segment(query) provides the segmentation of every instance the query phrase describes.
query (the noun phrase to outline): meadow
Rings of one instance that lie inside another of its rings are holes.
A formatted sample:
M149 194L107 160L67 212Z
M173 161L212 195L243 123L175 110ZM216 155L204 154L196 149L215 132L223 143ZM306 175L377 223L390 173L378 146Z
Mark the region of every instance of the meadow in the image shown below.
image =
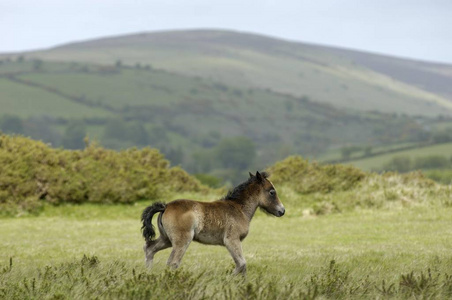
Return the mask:
M0 157L2 164L0 231L0 298L9 299L280 299L445 298L452 297L452 258L450 251L452 244L452 186L440 185L426 178L420 173L399 174L395 173L377 174L342 165L324 165L310 162L298 156L289 157L267 168L287 211L283 218L275 218L258 211L251 223L250 233L243 243L244 252L248 265L246 277L232 275L233 261L225 248L191 243L179 270L170 270L165 266L170 249L157 253L152 269L145 269L140 219L142 210L152 202L183 198L211 201L222 197L226 190L208 188L179 168L172 168L156 149L132 149L116 152L90 144L83 150L53 149L42 143L23 138L3 135L0 141Z
M432 298L452 297L451 217L452 208L419 206L374 210L364 209L318 216L306 215L293 208L290 201L286 204L287 214L281 218L270 217L258 211L251 224L250 233L243 245L248 265L247 277L232 276L233 262L225 248L192 243L183 260L182 267L176 271L165 268L170 249L157 253L153 269L145 269L139 218L141 211L149 202L141 201L132 206L91 204L48 207L38 216L1 218L0 297L6 299L72 299L76 298L121 299L232 299L293 299ZM182 194L172 196L201 199L215 199L215 195Z
M79 206L63 200L58 207L45 202L38 211L22 211L15 215L4 216L1 220L0 296L9 299L70 299L74 298L163 299L299 299L426 298L443 298L452 296L452 276L451 235L452 187L437 184L416 173L406 175L390 174L383 176L340 165L317 165L297 157L290 157L271 167L272 179L286 208L287 214L281 218L273 218L258 211L251 224L251 230L243 245L248 265L247 277L232 276L233 262L225 248L191 243L179 270L170 270L165 267L170 249L157 253L153 269L145 269L139 218L142 211L151 201L135 201L130 204L104 204L85 202ZM161 195L159 200L168 201L175 198L187 198L209 201L220 198L224 190L212 190L202 193L185 192Z

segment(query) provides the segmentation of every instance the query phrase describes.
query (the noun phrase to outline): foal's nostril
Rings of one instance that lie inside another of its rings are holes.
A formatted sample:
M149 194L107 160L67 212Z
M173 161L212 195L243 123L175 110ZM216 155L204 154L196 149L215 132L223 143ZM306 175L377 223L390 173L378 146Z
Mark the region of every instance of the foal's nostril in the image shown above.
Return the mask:
M284 215L285 213L285 209L283 208L282 210L278 211L280 217Z

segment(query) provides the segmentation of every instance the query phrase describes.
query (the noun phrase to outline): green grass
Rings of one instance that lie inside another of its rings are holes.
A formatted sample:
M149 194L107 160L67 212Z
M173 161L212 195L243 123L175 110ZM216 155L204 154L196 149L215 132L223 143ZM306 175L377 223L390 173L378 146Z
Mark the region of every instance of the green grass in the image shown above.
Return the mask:
M371 153L376 153L390 151L396 151L399 149L409 147L415 147L419 144L412 142L408 142L404 143L395 143L393 144L374 147L371 148ZM342 152L340 148L339 149L335 148L336 149L331 149L327 151L318 157L317 156L317 160L322 161L339 161L343 159ZM364 153L366 146L364 145L361 150L351 153L350 159L355 160L360 160L365 153Z
M111 116L111 114L103 110L95 108L91 108L71 101L47 91L13 82L4 78L0 78L0 98L1 114L10 114L17 115L21 117L40 116L50 116L56 118L60 117L67 118L94 117L104 117Z
M174 104L174 100L180 100L184 96L177 92L181 89L185 94L189 94L190 88L194 87L194 81L162 72L139 70L121 70L120 72L116 72L104 74L98 72L88 73L74 72L41 74L37 73L21 76L21 78L47 86L55 88L67 94L77 97L85 97L89 100L100 103L107 104L116 108L122 108L126 105L132 106L137 105L165 104L169 105Z
M139 216L147 202L141 202L133 206L101 206L91 205L54 207L46 209L41 216L1 219L0 296L11 299L18 298L41 299L64 298L172 298L184 297L189 299L210 298L252 298L293 299L318 297L336 299L393 297L397 298L416 297L444 298L452 296L450 272L452 267L451 208L417 207L388 210L364 210L318 217L307 217L288 209L284 218L272 218L258 212L251 225L250 233L243 245L249 271L246 279L231 276L233 262L225 248L192 243L184 257L181 270L175 272L167 270L165 264L170 250L161 251L156 256L153 270L145 270ZM199 198L196 194L183 196Z
M380 155L368 158L349 161L346 163L356 167L360 168L364 170L372 170L381 168L384 164L389 162L393 157L398 156L407 156L411 158L434 155L440 155L445 156L449 158L452 156L452 143L448 143L444 144L440 144L426 147L422 147L409 150L398 151L393 153Z

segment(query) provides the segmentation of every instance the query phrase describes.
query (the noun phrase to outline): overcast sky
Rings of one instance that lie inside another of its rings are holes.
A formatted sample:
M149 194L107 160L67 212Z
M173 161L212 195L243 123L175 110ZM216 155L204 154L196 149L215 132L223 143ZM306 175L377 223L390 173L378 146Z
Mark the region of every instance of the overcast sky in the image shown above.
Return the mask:
M0 0L0 52L19 51L46 48L70 42L100 37L147 31L193 28L213 28L230 29L264 34L296 41L335 46L427 60L452 63L452 0L260 0L159 0Z

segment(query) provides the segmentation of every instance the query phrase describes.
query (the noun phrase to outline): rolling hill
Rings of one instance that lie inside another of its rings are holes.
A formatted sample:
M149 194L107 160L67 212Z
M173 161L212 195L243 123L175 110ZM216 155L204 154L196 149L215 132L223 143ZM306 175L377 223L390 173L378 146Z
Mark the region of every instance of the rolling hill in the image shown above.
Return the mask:
M450 95L452 66L413 61L358 52L285 41L267 37L227 31L196 30L148 33L86 41L35 52L0 55L0 129L8 133L20 133L58 146L81 148L85 134L110 148L119 149L148 146L159 148L175 164L180 164L191 172L212 172L222 177L237 178L236 173L225 173L224 169L238 169L261 168L294 153L318 159L328 151L340 153L341 148L357 145L364 149L430 142L434 131L447 131L452 123L452 103ZM229 153L239 153L239 157L228 156Z
M31 57L55 61L71 61L111 65L119 61L126 65L151 65L156 68L163 69L180 74L215 80L231 86L268 89L297 96L308 96L312 101L326 103L339 107L363 111L373 110L414 115L434 115L441 114L450 115L452 111L452 65L427 63L360 52L287 41L258 35L227 31L201 30L145 33L99 39L69 44L46 50L24 54Z

